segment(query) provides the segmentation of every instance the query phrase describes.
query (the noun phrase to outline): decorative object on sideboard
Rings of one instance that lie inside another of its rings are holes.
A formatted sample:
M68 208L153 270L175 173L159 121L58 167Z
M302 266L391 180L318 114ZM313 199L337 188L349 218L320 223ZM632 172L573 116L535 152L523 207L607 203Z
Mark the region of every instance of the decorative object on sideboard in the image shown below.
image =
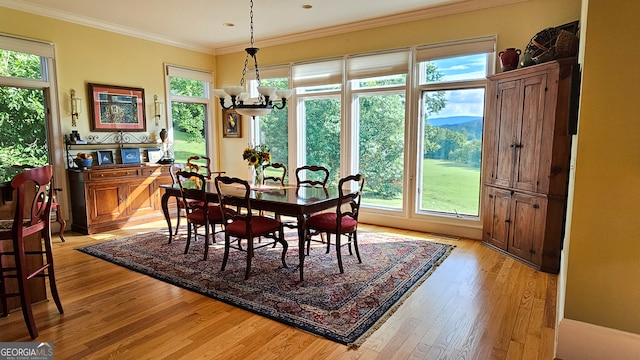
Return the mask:
M68 139L69 143L72 144L86 144L87 142L81 139L80 134L75 130L74 130L69 134Z
M279 90L275 87L261 85L258 63L256 56L259 49L254 46L253 0L250 0L250 47L246 48L246 56L241 80L239 86L224 86L223 89L214 89L214 96L219 98L220 104L223 109L234 109L241 115L253 117L267 115L274 109L282 109L286 106L287 98L291 96L293 92L291 89ZM250 99L251 94L245 89L245 76L247 72L247 67L249 63L249 58L253 59L257 84L258 98ZM280 105L274 104L280 102Z
M79 152L74 159L74 163L76 164L78 168L85 169L91 166L93 161L93 157L90 154Z
M164 152L159 148L149 148L151 149L147 149L147 156L148 162L152 163L156 163L160 160L162 159Z
M163 128L159 133L159 138L160 136L161 141L163 144L166 143L167 137L168 139L168 134L167 130Z
M97 153L98 165L114 164L113 156L113 152L109 150L98 150Z
M158 100L158 96L156 95L154 95L154 113L155 125L158 126L159 124L160 119L162 115L162 107L163 103Z
M140 151L139 149L126 148L122 148L124 149L121 149L121 156L122 164L134 164L139 163L141 162Z
M81 102L82 99L77 98L76 96L76 92L74 89L70 89L70 107L71 111L72 127L76 127L77 126L77 122L78 116L82 111Z
M91 131L115 131L119 130L132 131L146 131L146 118L144 94L144 89L128 87L94 84L89 84L89 93L92 98L90 103L91 107Z
M521 53L521 49L508 48L499 52L499 56L501 64L501 68L503 72L516 69L518 66L519 61L519 57Z

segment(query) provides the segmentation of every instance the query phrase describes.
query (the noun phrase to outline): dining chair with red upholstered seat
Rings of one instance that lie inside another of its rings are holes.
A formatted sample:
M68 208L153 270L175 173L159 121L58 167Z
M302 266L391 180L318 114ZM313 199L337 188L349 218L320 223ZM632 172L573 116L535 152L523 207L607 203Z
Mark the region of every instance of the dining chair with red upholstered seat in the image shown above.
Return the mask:
M206 191L206 183L207 179L205 175L194 172L184 171L178 171L176 174L176 179L179 185L187 221L187 240L185 248L185 254L187 254L191 241L193 232L194 240L197 240L198 230L199 227L204 227L205 231L204 240L204 260L207 260L208 256L210 238L215 239L215 226L220 225L224 228L224 220L221 213L220 205L207 202Z
M62 188L53 187L53 194L51 211L55 214L55 220L60 226L58 235L62 242L65 242L64 233L66 226L66 220L61 216L62 208L58 200L59 196L58 196L61 191L62 193ZM25 165L27 164L19 165L15 164L10 166L13 168L20 169L31 169L35 167L34 165Z
M211 161L209 157L203 156L192 156L188 158L186 163L176 163L171 165L170 173L172 177L173 184L177 186L177 180L175 174L179 171L189 171L203 174L209 181L213 174L224 174L224 171L211 171ZM180 228L181 217L186 217L185 210L185 205L182 198L177 198L177 212L176 227L174 235L177 235Z
M359 252L357 238L358 217L362 193L365 180L364 176L360 174L346 176L340 180L338 185L339 195L339 200L335 212L326 212L311 215L307 221L306 226L307 253L309 255L311 235L319 233L326 233L327 247L326 253L329 253L331 244L331 238L330 234L336 234L335 246L340 273L344 273L341 252L341 247L347 245L349 250L349 254L352 255L352 244L354 249L359 263L362 263ZM347 243L341 243L341 236L347 236Z
M51 293L60 314L64 312L59 297L56 284L51 244L50 219L53 196L53 172L51 164L26 170L15 176L11 182L11 186L16 195L14 200L15 204L14 216L11 228L0 231L0 241L11 243L11 247L3 246L0 250L0 301L2 305L4 317L8 315L7 297L19 297L23 315L31 338L35 339L38 335L32 310L32 298L28 281L36 277L47 277ZM25 239L32 235L40 236L44 245L44 249L25 250ZM27 265L27 257L38 256L43 259L43 264L36 269L29 269ZM7 292L6 279L16 279L18 287L18 292ZM10 265L10 261L2 262L3 257L9 260L13 258L15 265Z
M221 271L224 271L228 260L230 247L247 253L246 260L245 280L249 279L251 272L251 265L255 250L273 244L280 243L283 247L281 258L282 266L286 268L285 256L289 244L284 239L283 225L278 219L253 214L250 199L250 186L248 182L242 179L223 176L219 176L214 180L224 218L225 226L225 247ZM254 238L271 238L274 242L269 242L254 244ZM246 247L241 247L240 240L246 240ZM237 245L232 244L231 239L232 237L238 240Z

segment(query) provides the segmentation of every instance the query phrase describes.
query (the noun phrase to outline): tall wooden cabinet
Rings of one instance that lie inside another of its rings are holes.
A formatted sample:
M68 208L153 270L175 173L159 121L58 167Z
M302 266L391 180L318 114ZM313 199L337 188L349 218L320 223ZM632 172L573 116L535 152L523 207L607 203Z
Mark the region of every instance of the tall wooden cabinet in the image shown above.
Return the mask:
M72 229L83 234L91 234L156 220L164 219L160 202L162 191L159 185L172 184L169 165L152 165L140 164L138 165L114 165L110 167L94 167L87 169L69 169L68 173L70 188L71 206L73 222Z
M569 130L569 110L572 75L575 59L570 58L510 71L491 76L488 92L485 147L486 154L483 172L483 241L488 245L506 253L542 271L556 273L559 269L565 216L571 137Z

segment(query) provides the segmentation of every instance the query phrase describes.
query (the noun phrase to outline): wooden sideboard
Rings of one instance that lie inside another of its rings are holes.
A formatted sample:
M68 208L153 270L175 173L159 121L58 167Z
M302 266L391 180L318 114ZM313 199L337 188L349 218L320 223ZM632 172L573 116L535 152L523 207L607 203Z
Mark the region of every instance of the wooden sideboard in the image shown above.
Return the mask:
M85 234L92 234L138 224L164 219L161 207L161 197L164 191L160 186L172 183L169 165L149 164L138 164L134 165L119 165L92 167L85 169L68 169L72 218L72 230Z

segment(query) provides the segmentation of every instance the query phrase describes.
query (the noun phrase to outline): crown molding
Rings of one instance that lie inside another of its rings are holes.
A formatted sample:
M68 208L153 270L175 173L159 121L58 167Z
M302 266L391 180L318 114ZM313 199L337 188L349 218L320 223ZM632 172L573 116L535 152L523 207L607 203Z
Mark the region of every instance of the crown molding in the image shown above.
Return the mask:
M260 46L265 47L274 46L369 29L425 19L473 11L525 2L531 0L461 0L454 3L408 12L380 17L362 21L293 34L271 37L260 40ZM206 47L176 39L134 29L108 22L101 21L42 6L38 6L15 0L0 0L0 6L16 10L61 20L103 30L141 39L213 55L219 55L244 51L246 43L235 43L214 48Z
M357 22L288 35L265 38L260 40L260 47L266 47L273 46L319 38L375 28L431 18L503 6L529 1L531 0L464 0L456 3L433 7L420 10L385 16ZM226 54L243 51L247 43L236 43L225 46L217 47L215 50L216 55Z

